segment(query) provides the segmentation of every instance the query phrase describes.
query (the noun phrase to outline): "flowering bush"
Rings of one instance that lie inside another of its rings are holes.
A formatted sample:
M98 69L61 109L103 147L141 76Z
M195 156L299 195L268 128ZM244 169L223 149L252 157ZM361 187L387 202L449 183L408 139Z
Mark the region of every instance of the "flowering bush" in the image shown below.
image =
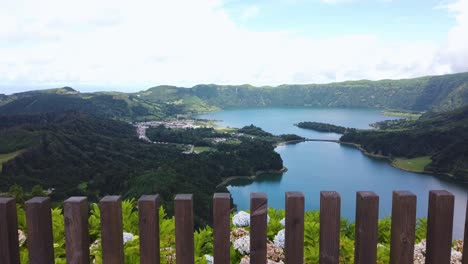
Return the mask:
M250 214L244 211L241 211L239 212L233 216L232 221L235 227L242 227L249 226L250 224Z
M274 238L274 244L279 247L282 248L286 247L285 246L285 229L283 229L278 232L278 233Z

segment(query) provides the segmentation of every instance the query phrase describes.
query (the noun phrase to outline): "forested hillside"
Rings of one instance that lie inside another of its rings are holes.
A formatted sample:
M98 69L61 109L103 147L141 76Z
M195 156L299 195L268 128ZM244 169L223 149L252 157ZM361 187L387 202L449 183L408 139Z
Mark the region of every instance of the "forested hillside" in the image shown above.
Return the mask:
M438 113L432 112L424 114L417 120L412 121L408 120L402 121L386 121L376 125L385 129L368 131L356 130L349 131L341 137L341 141L354 143L358 144L368 152L392 157L393 158L402 157L407 158L430 157L430 163L425 166L424 171L453 175L468 182L468 107L463 107L453 111Z
M195 193L195 210L197 224L202 225L209 220L212 195L215 191L227 191L223 188L217 190L216 187L225 177L241 175L250 176L258 170L278 170L282 168L282 161L270 142L258 139L252 140L246 139L235 145L221 146L215 151L201 153L197 155L183 154L181 148L173 144L164 145L148 143L137 139L134 126L124 122L111 120L76 112L68 112L59 114L16 115L0 116L0 154L14 153L9 160L4 162L0 177L1 191L6 192L11 185L18 184L29 192L34 185L39 184L46 189L55 188L51 195L54 200L59 201L73 195L85 195L95 201L107 194L122 194L126 197L138 197L143 194L160 193L163 204L172 212L173 193Z
M413 110L420 111L432 110L441 111L453 109L468 104L468 73L462 73L448 75L424 77L412 79L371 81L350 81L338 83L297 85L283 85L276 87L256 87L249 85L230 86L222 85L197 85L190 89L164 86L155 87L137 94L152 101L159 100L167 100L175 102L182 99L186 101L197 102L201 99L203 103L220 108L239 107L284 106L323 106L346 107L364 107Z
M80 93L68 87L63 88L25 92L6 96L0 103L0 114L21 114L54 113L63 113L67 111L77 111L103 117L121 120L133 121L159 119L169 116L186 112L182 107L173 104L149 102L134 95L130 94L112 92L114 93Z

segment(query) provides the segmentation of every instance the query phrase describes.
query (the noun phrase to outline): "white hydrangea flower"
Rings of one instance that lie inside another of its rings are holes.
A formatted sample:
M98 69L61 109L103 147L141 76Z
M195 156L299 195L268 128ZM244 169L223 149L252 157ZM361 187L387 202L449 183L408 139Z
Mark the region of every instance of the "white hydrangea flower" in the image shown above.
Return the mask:
M423 264L425 263L426 247L426 242L425 240L421 240L421 242L415 245L414 250L414 264Z
M207 261L208 264L214 264L214 257L207 254L204 255L204 256Z
M282 248L286 247L285 246L285 229L281 229L274 238L274 244L279 247Z
M23 244L24 244L26 240L26 236L24 232L18 229L18 239L20 248Z
M462 260L463 254L460 252L453 249L451 251L451 263L454 264L462 264Z
M284 227L285 227L285 218L284 218L280 220L280 224Z
M234 215L232 221L234 225L238 227L242 227L249 226L250 224L250 214L244 211L241 211Z
M237 227L242 227L249 226L250 224L250 214L244 211L241 211L234 215L232 220L233 224ZM270 218L267 214L267 223L271 222L270 221Z
M127 244L125 243L132 241L134 237L134 235L130 233L124 232L123 233L123 244Z
M244 236L234 241L233 244L234 249L238 250L242 255L249 254L250 252L250 237L248 236Z

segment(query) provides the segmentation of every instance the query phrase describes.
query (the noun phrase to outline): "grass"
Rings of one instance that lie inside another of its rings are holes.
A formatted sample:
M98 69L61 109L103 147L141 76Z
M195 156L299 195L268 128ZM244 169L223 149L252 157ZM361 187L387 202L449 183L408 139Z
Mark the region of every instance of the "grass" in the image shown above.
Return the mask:
M1 173L3 163L4 163L14 158L18 155L22 153L25 150L20 150L13 152L4 154L0 154L0 171Z
M385 111L384 110L383 115L389 116L393 116L406 118L411 120L415 120L419 118L422 115L419 113L404 112L396 111Z
M412 158L414 159L397 158L391 163L396 167L406 170L416 172L423 172L425 167L429 164L430 164L432 160L431 160L430 156L422 156L424 157Z
M210 147L198 146L194 147L194 152L201 152L214 151L214 149Z

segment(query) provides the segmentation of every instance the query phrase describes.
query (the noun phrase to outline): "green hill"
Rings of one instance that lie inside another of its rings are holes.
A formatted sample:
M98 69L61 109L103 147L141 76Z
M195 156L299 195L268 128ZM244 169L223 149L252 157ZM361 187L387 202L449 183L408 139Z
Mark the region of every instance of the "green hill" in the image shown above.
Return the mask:
M468 106L451 111L445 112L430 112L423 115L418 119L413 121L409 120L397 121L385 121L376 126L386 129L365 131L359 130L349 132L343 135L341 141L355 143L361 145L367 152L388 156L394 159L400 158L396 164L405 164L410 167L418 164L423 167L422 171L451 175L468 182Z
M34 91L19 93L4 97L3 104L0 102L0 114L26 114L49 113L63 113L67 111L77 111L114 119L132 121L160 119L170 115L183 113L183 109L171 104L150 102L132 94L112 92L80 93L68 87L63 88Z

